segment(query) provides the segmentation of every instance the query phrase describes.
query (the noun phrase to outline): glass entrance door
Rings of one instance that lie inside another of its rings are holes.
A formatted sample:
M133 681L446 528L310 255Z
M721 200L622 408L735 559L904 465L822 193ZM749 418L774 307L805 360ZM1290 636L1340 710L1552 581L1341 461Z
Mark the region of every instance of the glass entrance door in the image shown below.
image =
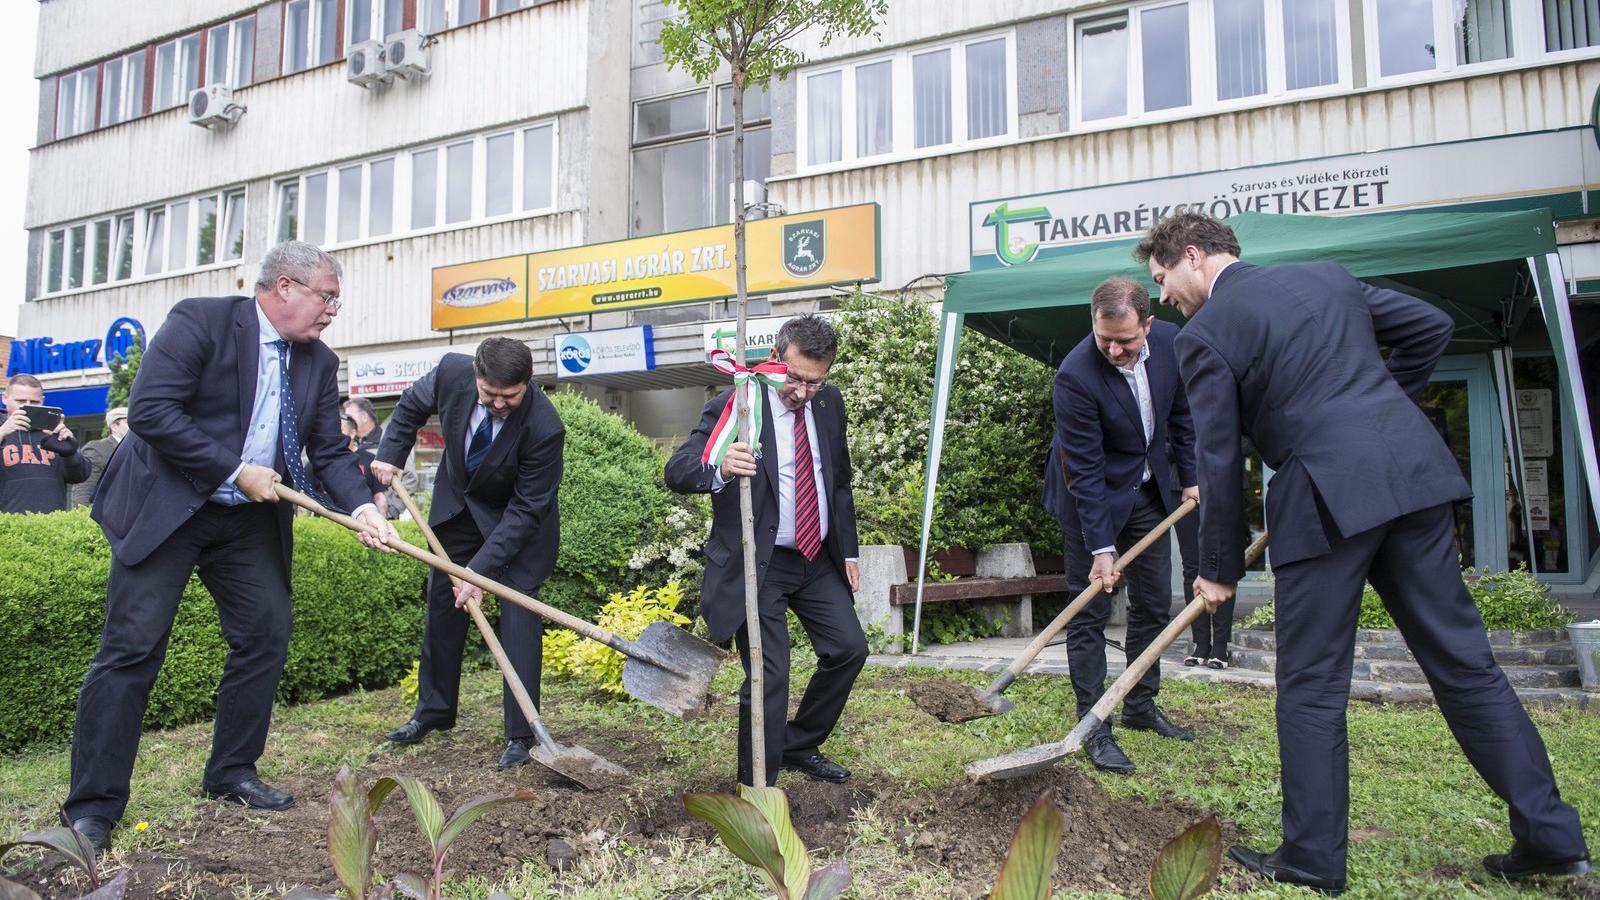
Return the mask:
M1463 568L1486 566L1502 570L1506 564L1506 480L1497 401L1487 359L1476 357L1445 357L1435 370L1420 399L1420 406L1439 432L1472 487L1473 496L1455 504L1456 540Z

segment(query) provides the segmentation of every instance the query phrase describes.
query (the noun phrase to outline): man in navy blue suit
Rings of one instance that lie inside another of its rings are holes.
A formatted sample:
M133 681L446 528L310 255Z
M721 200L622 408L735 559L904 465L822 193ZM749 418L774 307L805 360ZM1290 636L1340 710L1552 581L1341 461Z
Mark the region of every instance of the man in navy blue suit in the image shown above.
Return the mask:
M1112 278L1097 287L1091 299L1092 334L1072 349L1061 363L1053 387L1056 434L1046 472L1044 504L1062 525L1069 595L1078 595L1097 577L1105 590L1073 619L1067 630L1069 666L1080 719L1101 699L1107 672L1104 644L1112 594L1126 573L1129 605L1125 652L1131 663L1171 620L1171 565L1169 540L1158 540L1121 574L1113 568L1117 556L1142 538L1176 507L1168 457L1170 441L1183 498L1197 498L1193 429L1173 350L1176 326L1155 320L1146 288L1132 279ZM1156 704L1160 674L1153 666L1124 699L1122 725L1188 742L1194 735L1169 721ZM1114 740L1109 722L1087 742L1090 759L1101 770L1127 774L1136 769Z
M1235 846L1229 854L1244 867L1272 879L1337 893L1345 888L1348 814L1348 749L1345 720L1362 583L1374 585L1426 675L1441 711L1469 760L1510 809L1513 849L1482 861L1489 873L1510 879L1586 872L1590 866L1577 812L1560 798L1543 742L1491 653L1483 623L1462 581L1454 538L1452 503L1472 495L1450 450L1415 402L1454 332L1451 317L1417 298L1362 283L1334 263L1257 267L1239 261L1240 245L1225 222L1188 212L1161 221L1137 247L1167 302L1191 319L1175 343L1198 431L1197 459L1207 501L1201 508L1200 567L1193 589L1213 609L1231 597L1244 570L1241 435L1249 437L1273 474L1266 509L1275 579L1277 713L1283 795L1283 843L1270 854Z
M313 245L288 241L265 254L254 297L190 298L176 304L146 351L130 395L127 437L104 471L92 509L112 548L103 636L78 698L72 746L71 790L64 809L76 828L103 850L128 801L131 776L151 687L158 675L184 588L195 569L214 600L229 649L218 691L212 752L200 784L204 795L267 810L286 809L294 798L261 782L255 764L264 750L275 692L285 663L290 624L291 505L276 503L275 484L287 481L308 494L318 478L338 503L371 529L361 540L382 550L395 533L375 506L339 426L338 358L319 338L341 307L339 263Z

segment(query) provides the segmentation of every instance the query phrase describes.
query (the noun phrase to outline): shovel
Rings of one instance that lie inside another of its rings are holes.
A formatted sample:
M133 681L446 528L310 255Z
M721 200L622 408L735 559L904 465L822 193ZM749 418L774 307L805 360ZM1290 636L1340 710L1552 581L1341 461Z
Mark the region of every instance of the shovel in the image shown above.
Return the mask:
M1102 582L1096 577L1024 650L985 690L974 689L977 703L989 712L973 711L949 721L963 721L1005 713L1014 708L1014 703L1001 695L1061 630L1087 605L1101 592ZM1170 528L1198 505L1193 499L1185 501L1117 560L1114 566L1119 573L1159 538L1163 537Z
M599 789L626 780L629 776L627 770L598 756L581 746L567 747L557 743L549 733L522 681L518 676L493 630L482 613L479 600L468 601L467 608L485 643L496 660L525 718L534 732L538 744L530 752L531 759L589 790ZM397 480L393 486L394 491L419 526L428 543L438 556L447 557L446 552L407 490ZM452 583L459 586L462 581L452 576Z
M663 621L650 624L636 640L630 641L422 549L398 539L388 546L498 597L533 611L554 623L610 647L628 657L623 674L623 685L631 696L681 718L694 718L708 708L711 681L726 656L719 648ZM358 532L368 529L348 516L328 510L318 502L280 483L274 486L279 497Z
M1127 668L1112 686L1064 739L1059 742L1041 745L998 757L970 763L966 768L969 778L975 782L1016 778L1045 770L1080 749L1087 739L1099 729L1128 692L1173 642L1205 610L1204 597L1196 597ZM1254 563L1264 552L1269 535L1264 533L1248 547L1244 558L1246 567Z

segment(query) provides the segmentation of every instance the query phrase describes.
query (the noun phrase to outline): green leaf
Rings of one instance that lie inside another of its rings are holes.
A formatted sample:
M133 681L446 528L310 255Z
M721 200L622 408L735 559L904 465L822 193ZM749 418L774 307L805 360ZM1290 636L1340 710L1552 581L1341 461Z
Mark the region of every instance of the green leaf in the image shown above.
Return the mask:
M0 900L42 900L39 894L24 886L0 877Z
M432 855L436 858L442 853L441 835L444 828L445 816L443 809L426 786L415 778L408 776L393 776L383 780L392 780L404 791L421 831L429 844ZM377 804L372 805L376 810Z
M371 858L376 846L376 832L371 813L373 808L357 777L346 763L337 773L329 799L329 832L328 853L336 875L349 894L350 900L365 900L371 885L372 871Z
M429 900L430 890L428 879L421 875L411 872L403 872L396 876L392 881L393 888L402 894L415 900Z
M784 900L790 900L782 881L784 874L784 858L772 828L760 809L744 799L729 794L687 793L683 796L684 807L691 816L710 823L717 831L724 844L741 860L758 868L770 887Z
M807 849L793 827L787 795L781 789L765 787L758 788L741 785L739 789L740 796L762 812L772 829L784 859L784 884L789 896L803 898L807 893L811 870Z
M849 886L852 876L851 867L847 861L837 860L814 870L811 875L808 887L802 900L830 900L840 894Z
M1046 790L1036 801L1020 822L989 900L1046 900L1049 896L1056 861L1064 829L1064 817L1053 802L1053 791Z
M87 838L67 825L25 833L18 840L0 846L0 859L14 848L27 845L43 847L66 856L68 860L88 875L92 886L98 887L95 850Z
M456 838L469 826L485 813L494 808L511 803L533 801L537 796L534 792L525 788L519 788L510 794L482 796L469 800L457 809L445 825L440 838L438 856L442 857Z
M1215 887L1219 876L1222 847L1221 829L1214 815L1209 814L1170 842L1159 852L1152 867L1149 883L1152 900L1194 900L1207 894Z

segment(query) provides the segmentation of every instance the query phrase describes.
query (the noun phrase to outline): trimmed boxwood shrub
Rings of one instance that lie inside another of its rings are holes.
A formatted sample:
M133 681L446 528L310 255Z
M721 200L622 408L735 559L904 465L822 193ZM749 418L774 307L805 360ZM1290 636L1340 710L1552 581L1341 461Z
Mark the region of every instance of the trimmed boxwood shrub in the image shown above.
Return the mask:
M1464 571L1468 592L1478 609L1487 630L1527 631L1563 628L1575 618L1524 565L1513 570L1492 571L1486 567L1480 570L1468 569ZM1357 627L1376 629L1395 629L1396 625L1377 592L1370 584L1364 584ZM1275 622L1275 605L1269 601L1244 620L1243 627L1257 629L1271 629Z
M63 740L70 735L78 691L97 647L102 629L110 550L100 530L83 508L45 515L0 515L0 645L6 649L5 665L0 667L0 752L11 752L34 742ZM354 688L379 688L399 682L418 652L422 624L420 601L424 572L420 564L406 557L378 554L361 545L352 533L333 523L299 516L295 521L294 625L285 673L279 687L278 702L299 702ZM197 578L191 578L179 608L163 668L152 691L145 727L164 727L210 718L226 652L214 603ZM404 522L401 537L420 544L420 533Z

